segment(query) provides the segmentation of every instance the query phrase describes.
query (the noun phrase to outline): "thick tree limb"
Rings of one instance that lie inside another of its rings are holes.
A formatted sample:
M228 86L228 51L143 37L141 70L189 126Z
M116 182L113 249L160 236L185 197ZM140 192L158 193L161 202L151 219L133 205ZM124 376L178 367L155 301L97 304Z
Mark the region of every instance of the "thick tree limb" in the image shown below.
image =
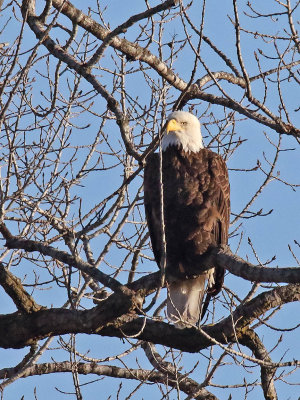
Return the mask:
M229 246L223 246L212 251L209 256L205 260L205 264L209 266L217 264L226 269L233 274L247 280L258 282L289 283L300 283L300 267L282 268L266 268L259 266L255 266L248 262L247 262L240 257L232 253Z
M32 297L26 292L21 283L20 279L16 277L7 269L6 269L2 263L0 263L0 285L4 288L5 292L9 295L15 304L19 311L28 313L37 311L44 307L37 304Z
M134 311L140 308L141 296L131 297L121 294L114 294L93 309L82 311L76 310L56 309L42 310L26 315L18 313L0 316L0 347L7 348L20 348L33 344L36 340L51 336L72 333L83 333L122 338L128 336L134 336L138 339L164 345L170 347L189 352L196 352L215 344L214 340L223 344L236 341L237 333L247 327L259 316L271 309L287 303L300 300L300 285L290 284L261 294L250 301L238 307L231 315L214 325L202 326L203 331L209 336L204 336L195 328L188 328L181 330L163 322L147 320L145 325L145 318L138 318ZM209 337L215 339L210 341Z
M277 288L260 294L250 301L237 307L235 311L226 318L213 325L202 326L203 331L208 335L204 336L195 328L188 328L179 330L172 326L163 322L147 321L146 325L142 333L136 338L143 340L189 352L197 352L216 343L208 338L210 337L222 344L227 344L230 342L236 342L237 332L241 332L251 324L259 316L274 308L281 306L286 303L300 301L300 285L291 284L286 286ZM124 335L133 335L138 332L142 328L143 319L139 318L123 325L121 332L112 327L104 328L101 333L102 335L122 337Z
M42 310L29 314L16 313L5 315L0 315L0 347L9 348L21 348L33 344L37 340L51 336L70 333L85 333L89 334L98 333L104 328L112 324L117 328L127 322L136 317L136 311L141 307L142 299L140 294L132 294L132 296L120 292L112 295L97 306L89 310L84 311L80 311L72 309L62 309L64 308ZM25 315L29 316L28 320Z
M222 246L211 251L209 255L203 258L203 264L200 272L203 272L204 268L210 268L215 265L219 265L227 270L231 273L246 280L255 282L274 283L300 283L300 267L291 267L275 268L256 266L236 255L231 252L229 246ZM144 277L132 283L132 289L135 290L145 285L148 285L149 290L153 290L159 281L159 272L148 275L148 277Z
M234 328L239 330L249 326L259 316L274 308L279 307L286 303L300 301L300 284L290 284L285 286L276 288L272 290L261 293L251 300L238 306L233 312L234 313L215 325L217 329L221 330L225 336L230 337L234 334Z

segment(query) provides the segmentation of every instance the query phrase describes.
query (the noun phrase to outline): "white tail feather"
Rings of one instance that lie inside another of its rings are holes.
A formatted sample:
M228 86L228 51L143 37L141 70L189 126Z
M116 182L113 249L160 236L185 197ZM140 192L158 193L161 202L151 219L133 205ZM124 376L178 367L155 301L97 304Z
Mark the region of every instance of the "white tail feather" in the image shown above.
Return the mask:
M186 327L196 326L200 318L202 306L202 302L205 290L205 284L208 277L206 272L205 274L201 275L196 278L182 281L178 281L170 284L168 288L167 307L167 318L178 327L182 329Z

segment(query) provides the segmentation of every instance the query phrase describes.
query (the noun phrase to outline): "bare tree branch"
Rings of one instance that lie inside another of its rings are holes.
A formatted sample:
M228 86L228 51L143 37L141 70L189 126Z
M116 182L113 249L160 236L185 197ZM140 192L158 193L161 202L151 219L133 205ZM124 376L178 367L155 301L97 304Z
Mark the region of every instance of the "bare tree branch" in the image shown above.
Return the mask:
M237 102L213 95L200 90L197 84L193 84L187 92L184 98L184 103L191 99L200 99L213 104L224 106L236 111L269 127L280 133L283 133L297 137L300 137L300 133L297 128L287 124L279 124L258 113L248 110ZM122 52L132 59L143 61L148 64L173 86L184 93L186 89L187 84L170 70L166 65L147 50L129 42L128 40L115 37L111 40L110 45ZM63 5L63 0L54 0L53 5L73 21L102 40L106 40L106 37L111 33L99 24L98 24L79 10L74 7L71 3L67 2ZM74 65L71 61L68 65L73 69ZM22 8L27 9L26 3ZM53 51L52 46L48 50Z
M145 382L165 383L166 376L162 373L157 371L143 369L121 368L116 366L104 365L98 365L95 363L80 363L77 364L78 373L84 375L93 374L101 376L107 376L122 379L132 379ZM72 363L68 361L62 361L64 362L46 363L36 364L26 370L26 372L22 377L24 378L30 376L57 373L71 372L73 367ZM197 382L187 378L182 378L178 383L182 391L187 394L193 394L198 386ZM195 399L200 400L204 399L211 400L217 400L216 396L204 389L202 389L202 394L197 395ZM0 379L4 377L10 377L14 370L8 368L0 371ZM176 387L177 383L173 379L169 379L167 384L171 387Z
M286 283L300 283L300 267L272 268L271 267L265 268L261 266L256 266L244 260L240 257L232 253L228 246L222 246L224 247L213 250L204 262L205 265L209 266L217 264L228 270L235 275L254 282L263 282Z
M299 41L295 23L300 4L298 0L272 1L266 4L231 1L216 9L209 1L156 0L132 1L132 9L123 2L82 2L77 9L71 0L13 1L0 4L0 285L3 289L0 320L0 344L3 354L0 371L2 397L27 397L27 387L39 399L40 375L44 375L43 390L50 393L54 383L46 374L55 373L55 390L82 400L86 384L100 387L104 380L106 397L130 399L148 397L158 398L217 399L221 392L224 398L256 398L275 399L294 395L300 363L297 351L299 323L296 310L300 299L300 245L296 239L299 183L298 170L300 134L296 123L299 110L297 102ZM222 156L228 165L231 186L232 226L228 247L212 249L190 270L193 277L214 265L227 270L225 286L210 304L202 324L181 330L170 324L166 316L166 290L153 257L144 210L142 186L144 161L157 147L165 129L166 118L172 109L184 108L199 117L204 145ZM60 372L69 373L72 389L67 388ZM36 362L45 349L48 363ZM18 379L29 377L28 385L16 385Z
M261 341L256 333L249 328L239 340L240 343L248 347L253 353L256 357L268 363L272 363L271 359L265 347ZM261 379L264 396L266 400L274 400L278 399L274 383L273 377L277 369L268 367L261 366Z

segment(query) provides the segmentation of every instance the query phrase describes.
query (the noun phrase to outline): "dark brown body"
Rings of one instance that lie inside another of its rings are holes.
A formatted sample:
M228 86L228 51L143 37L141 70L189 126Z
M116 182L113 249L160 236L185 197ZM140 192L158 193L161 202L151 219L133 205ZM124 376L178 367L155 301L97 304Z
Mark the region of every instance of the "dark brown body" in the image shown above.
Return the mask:
M213 247L223 244L227 244L230 210L230 190L226 165L222 157L208 149L202 149L197 153L187 153L175 146L169 146L163 153L164 216L165 224L167 263L167 278L171 276L184 278L193 276L202 271L201 262L203 255ZM160 197L159 166L159 154L151 154L147 159L144 178L144 194L145 210L154 254L157 264L160 265L161 252ZM211 296L217 294L223 285L224 270L215 265L215 283L210 289Z

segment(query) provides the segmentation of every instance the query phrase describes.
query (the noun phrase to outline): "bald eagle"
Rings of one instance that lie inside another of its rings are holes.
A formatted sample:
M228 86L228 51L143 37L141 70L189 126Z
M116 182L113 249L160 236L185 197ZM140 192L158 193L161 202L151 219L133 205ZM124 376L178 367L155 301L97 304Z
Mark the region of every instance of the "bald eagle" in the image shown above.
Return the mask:
M168 118L165 133L162 140L162 174L164 210L164 221L166 245L166 274L168 283L167 310L168 319L178 327L193 326L197 324L211 297L216 295L221 289L224 278L224 269L216 265L208 270L203 267L203 260L210 250L222 244L227 244L230 212L230 189L226 164L222 157L210 150L203 147L199 120L189 112L175 111ZM162 251L162 234L160 218L160 189L159 154L153 153L147 157L144 174L144 198L145 212L153 251L156 262L160 266ZM207 294L204 308L203 304L205 291Z

